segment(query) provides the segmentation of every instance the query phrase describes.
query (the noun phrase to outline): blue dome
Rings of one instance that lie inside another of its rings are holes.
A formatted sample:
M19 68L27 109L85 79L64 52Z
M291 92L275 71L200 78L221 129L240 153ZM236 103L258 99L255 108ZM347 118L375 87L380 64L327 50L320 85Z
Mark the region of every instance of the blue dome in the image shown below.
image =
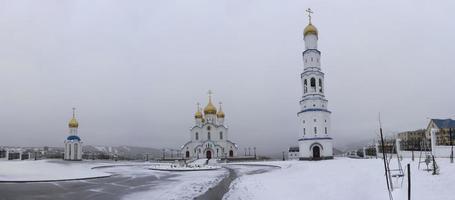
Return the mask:
M80 141L81 139L79 137L75 135L72 135L68 137L67 140L76 140Z

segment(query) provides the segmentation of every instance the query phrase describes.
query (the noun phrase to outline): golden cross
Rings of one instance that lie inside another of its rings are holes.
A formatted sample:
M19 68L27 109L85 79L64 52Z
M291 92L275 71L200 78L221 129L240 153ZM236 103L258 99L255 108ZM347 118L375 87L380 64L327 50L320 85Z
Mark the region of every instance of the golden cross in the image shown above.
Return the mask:
M197 111L201 110L200 109L200 104L201 103L197 102Z
M73 111L73 119L75 116L75 109L77 108L73 107L72 109Z
M305 11L308 13L309 21L310 24L311 22L311 14L313 14L313 10L312 12L311 8L309 8Z

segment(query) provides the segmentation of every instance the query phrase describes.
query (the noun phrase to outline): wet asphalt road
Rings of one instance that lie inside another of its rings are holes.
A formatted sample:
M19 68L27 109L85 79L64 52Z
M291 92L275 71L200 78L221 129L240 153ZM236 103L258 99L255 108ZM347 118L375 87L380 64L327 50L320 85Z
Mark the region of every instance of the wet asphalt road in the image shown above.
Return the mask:
M51 182L37 183L0 183L0 200L60 200L79 200L83 199L104 200L119 200L125 195L137 192L149 190L161 183L168 181L171 178L179 175L175 174L169 174L160 176L159 178L152 174L148 176L125 176L115 175L111 177L76 181Z

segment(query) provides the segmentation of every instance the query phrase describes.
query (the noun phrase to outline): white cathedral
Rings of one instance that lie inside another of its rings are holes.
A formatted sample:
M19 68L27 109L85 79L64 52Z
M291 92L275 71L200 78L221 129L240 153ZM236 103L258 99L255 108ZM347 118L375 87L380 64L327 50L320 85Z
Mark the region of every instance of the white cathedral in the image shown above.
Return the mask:
M301 78L303 89L303 95L300 104L301 109L298 113L299 120L303 127L301 137L298 141L299 143L298 154L300 160L308 160L331 159L333 158L333 149L330 126L330 118L331 112L327 109L328 101L325 97L324 92L324 74L321 70L321 52L317 49L318 35L318 31L315 26L311 23L311 15L312 11L308 8L309 18L309 24L305 27L303 35L305 46L303 53L304 70L301 74Z
M203 115L198 105L197 110L194 116L195 120L195 125L190 130L190 141L185 144L181 147L181 151L185 159L197 159L202 158L213 159L211 158L220 159L226 159L236 157L238 152L238 148L236 144L232 142L228 139L228 129L224 122L225 114L220 106L218 110L212 103L211 96L211 92L209 92L209 100L207 106L203 109Z
M65 141L64 142L65 147L64 148L64 160L67 160L78 161L82 160L82 142L79 136L78 135L78 126L79 126L78 122L75 117L75 108L73 108L73 116L71 120L70 120L68 124L69 130L69 135Z

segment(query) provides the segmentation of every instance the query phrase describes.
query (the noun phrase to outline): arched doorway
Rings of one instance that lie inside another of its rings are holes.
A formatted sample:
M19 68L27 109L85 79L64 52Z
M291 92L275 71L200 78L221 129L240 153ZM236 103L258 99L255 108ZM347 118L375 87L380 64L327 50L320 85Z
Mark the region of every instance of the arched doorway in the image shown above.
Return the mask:
M233 157L234 155L233 150L230 150L229 153L229 157Z
M206 157L207 159L211 159L212 157L212 152L209 150L207 150L206 153Z
M188 151L186 151L185 157L188 158L190 157L190 152Z
M318 146L314 146L313 149L313 159L320 159L320 147Z

